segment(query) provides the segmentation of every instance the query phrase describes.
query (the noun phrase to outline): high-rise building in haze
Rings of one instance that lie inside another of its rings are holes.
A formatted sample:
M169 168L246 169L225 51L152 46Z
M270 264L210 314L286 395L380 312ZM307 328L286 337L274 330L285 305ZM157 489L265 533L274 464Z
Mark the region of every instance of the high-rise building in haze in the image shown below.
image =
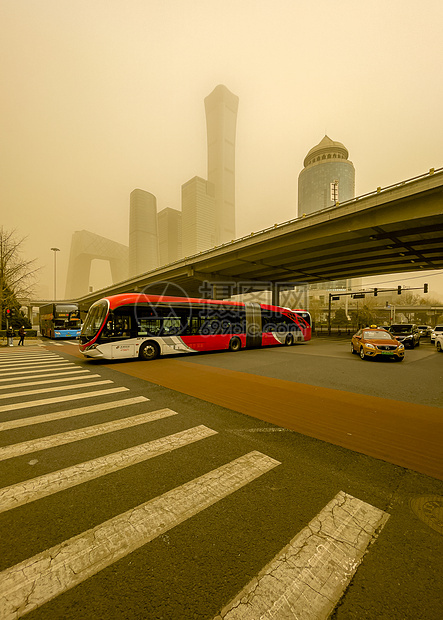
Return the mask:
M207 249L215 245L215 189L213 184L199 177L194 177L182 186L182 252L183 256L190 256L199 252Z
M348 151L342 143L334 141L325 135L321 142L310 150L304 160L304 169L300 172L298 180L298 216L311 213L333 205L337 202L342 202L355 197L355 170L352 162L348 160Z
M157 217L158 227L158 240L160 265L166 265L182 258L182 213L178 210L167 207L158 213Z
M207 133L208 182L214 185L215 215L215 246L235 239L235 147L237 114L239 98L228 90L224 85L219 85L204 99L206 115Z
M355 170L352 162L348 160L348 151L342 143L331 140L326 134L321 141L309 151L304 160L304 169L300 172L298 180L298 216L307 215L355 197ZM361 284L361 280L338 280L311 285L311 289L317 290L317 294L321 291L348 290Z
M134 189L130 195L129 241L129 276L137 275L148 271L154 269L159 266L157 220L157 212L156 197L152 194L146 191L139 189Z

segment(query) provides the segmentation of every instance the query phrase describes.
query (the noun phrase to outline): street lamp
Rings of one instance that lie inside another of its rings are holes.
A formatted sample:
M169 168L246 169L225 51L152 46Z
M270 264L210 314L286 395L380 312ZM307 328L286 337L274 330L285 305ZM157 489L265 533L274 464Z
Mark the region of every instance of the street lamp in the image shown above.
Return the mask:
M54 301L56 301L56 253L60 251L60 249L52 246L51 251L55 252L54 253Z

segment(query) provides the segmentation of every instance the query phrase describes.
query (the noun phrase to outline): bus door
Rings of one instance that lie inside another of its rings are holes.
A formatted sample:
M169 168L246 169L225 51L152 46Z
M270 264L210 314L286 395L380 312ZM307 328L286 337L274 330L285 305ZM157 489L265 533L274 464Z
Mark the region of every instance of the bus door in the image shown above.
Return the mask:
M262 320L260 303L252 302L245 302L246 318L246 348L254 348L262 346Z
M111 342L111 354L113 359L117 358L134 357L135 355L135 342L130 338L136 335L132 333L132 328L134 321L132 314L128 313L122 314L115 312L110 326L109 326L112 331Z

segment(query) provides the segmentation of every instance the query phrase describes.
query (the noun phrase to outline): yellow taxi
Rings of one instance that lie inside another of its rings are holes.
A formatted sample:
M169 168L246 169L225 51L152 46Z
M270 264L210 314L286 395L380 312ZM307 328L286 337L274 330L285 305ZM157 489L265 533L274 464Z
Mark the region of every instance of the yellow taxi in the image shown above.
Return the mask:
M361 329L351 338L351 352L359 355L361 359L370 359L390 358L399 362L403 361L405 352L404 345L397 340L385 329L373 325Z

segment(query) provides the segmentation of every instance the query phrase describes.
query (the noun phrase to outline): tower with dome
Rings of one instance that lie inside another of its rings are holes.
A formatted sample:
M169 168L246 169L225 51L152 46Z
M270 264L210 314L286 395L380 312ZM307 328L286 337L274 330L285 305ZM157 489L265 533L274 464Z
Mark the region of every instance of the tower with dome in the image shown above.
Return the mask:
M348 149L340 142L331 140L326 134L321 141L309 151L304 160L304 167L298 177L298 216L310 214L340 202L355 198L355 171L353 163L348 158Z

